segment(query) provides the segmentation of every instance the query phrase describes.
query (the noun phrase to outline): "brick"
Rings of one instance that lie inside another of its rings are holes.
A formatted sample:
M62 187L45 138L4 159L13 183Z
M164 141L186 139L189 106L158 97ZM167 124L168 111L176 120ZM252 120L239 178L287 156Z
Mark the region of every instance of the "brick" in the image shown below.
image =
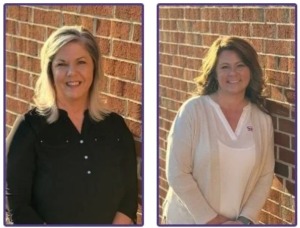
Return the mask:
M134 25L133 26L133 36L132 40L136 42L142 42L142 37L143 36L142 32L143 34L142 29L142 25L136 25L138 24Z
M13 82L6 81L5 88L6 90L6 94L10 96L15 97L17 96L17 84Z
M266 210L273 215L278 216L280 216L280 205L278 203L268 200L267 200L264 206L265 211Z
M187 33L185 35L185 42L184 42L185 44L196 45L200 45L201 43L201 36L200 38L199 34Z
M275 173L285 177L288 178L288 174L289 174L288 170L288 166L282 163L276 162L275 165Z
M296 154L293 152L289 150L283 148L279 148L279 158L280 160L291 164L295 164L296 158Z
M294 224L295 222L295 212L288 209L289 208L282 207L281 210L281 217L285 219L284 220L291 224Z
M29 73L22 71L20 71L20 70L16 72L16 79L15 81L19 84L27 86L31 86L31 78Z
M193 57L198 58L199 56L203 56L205 52L205 49L201 47L192 46L188 45L179 45L178 48L178 54L182 56L187 56L191 58Z
M242 8L242 13L241 19L242 21L253 22L265 22L265 16L264 9L262 8L250 8L244 7L246 8Z
M124 86L124 93L123 93L125 98L126 98L140 102L142 97L142 86L139 84L132 83L126 82Z
M109 83L110 86L109 93L114 95L122 97L124 94L124 87L126 82L113 78L110 78Z
M143 82L143 77L144 79L143 72L143 66L140 64L138 64L137 67L138 71L137 69L137 73L136 82L141 83Z
M292 103L290 104L295 104L296 102L296 94L294 90L287 89L283 90L285 91L285 95L287 102Z
M290 41L272 40L266 40L265 43L265 53L269 54L286 55L290 55L292 54L291 51L293 47L292 42Z
M192 29L197 32L197 31L202 33L206 33L210 32L211 29L215 29L215 28L219 23L220 27L222 25L226 27L222 31L224 31L226 29L228 29L228 25L227 23L223 23L215 22L214 23L207 21L194 21ZM222 30L220 28L219 30L220 32ZM229 30L225 31L227 32Z
M108 108L112 111L113 111L121 115L125 115L126 111L125 113L126 102L125 100L114 97L108 94L106 95L102 94L102 96L101 97L106 100L106 104Z
M131 26L130 24L125 22L113 21L112 24L112 37L124 40L129 40L130 30L131 30Z
M112 59L104 58L103 67L105 74L112 75L110 76L115 76L130 80L135 80L136 76L136 64L130 63L123 61L116 60Z
M94 18L81 16L80 19L81 19L81 23L80 23L83 27L87 29L91 32L93 32L94 22Z
M109 55L111 51L111 39L103 38L96 38L98 43L101 54L102 55Z
M296 147L296 137L291 137L291 149L295 151Z
M127 119L125 121L128 127L134 136L141 137L141 124L137 122Z
M29 110L29 104L21 101L20 100L16 100L15 98L6 97L6 109L9 110L18 114L22 114Z
M12 81L16 81L16 78L17 70L13 68L11 68L7 66L6 65L5 71L6 75L5 73L6 80Z
M160 43L159 46L160 53L163 52L161 53L166 53L175 55L176 54L180 54L178 53L178 49L179 45L177 44L176 44Z
M139 121L143 120L142 119L142 107L141 103L137 103L129 101L128 102L128 116L133 119Z
M57 27L61 26L62 20L62 14L59 12L50 11L37 9L34 9L33 12L33 22L37 24L41 24L49 26Z
M274 8L270 7L272 8L266 8L265 11L266 18L265 22L282 23L288 23L290 22L291 14L289 9L281 8Z
M60 10L64 12L65 11L76 13L79 13L80 12L80 8L83 7L85 7L77 4L76 6L76 4L72 5L68 4L63 4L65 5L59 5L60 9Z
M185 19L192 20L197 20L201 19L201 9L202 8L198 7L193 8L195 7L191 8L185 8L184 11Z
M85 5L81 6L80 13L82 14L86 14L90 16L93 16L97 18L102 17L107 17L112 18L113 16L114 6L112 5L101 5L97 4L93 5L92 4L88 5Z
M266 102L266 106L267 108L270 112L271 113L280 115L284 117L289 117L289 109L290 109L288 105L283 103L280 103L275 101L267 100Z
M17 117L18 116L14 114L6 111L5 116L6 120L5 121L6 126L8 126L12 127Z
M18 97L23 100L28 102L28 101L32 102L33 94L34 96L34 91L33 89L22 86L18 86Z
M97 22L96 25L96 35L109 37L111 35L111 31L113 31L112 24L112 22L110 20L100 19L95 22Z
M142 49L140 44L131 43L118 41L113 41L113 48L112 53L113 51L113 56L119 58L130 60L140 62L142 57Z
M274 86L270 86L270 98L274 100L281 101L279 102L283 102L285 101L285 97L283 93L283 88Z
M276 34L277 28L276 24L252 24L252 36L257 37L271 38L274 39L277 37L277 32Z
M215 8L211 7L212 8L206 7L208 8L203 7L205 8L202 8L201 12L201 16L202 20L206 20L210 21L208 20L219 21L220 19L220 10L219 8Z
M158 12L159 10L158 15L159 13L158 17L161 19L166 19L164 18L169 19L170 16L168 15L170 15L169 10L169 8L164 8L161 6L159 6L159 8Z
M275 144L288 148L290 148L290 139L288 135L286 134L281 133L279 132L275 132L274 134L274 138Z
M30 56L19 55L18 67L25 70L33 72L38 74L40 71L40 60L35 58L29 57Z
M13 52L6 51L6 60L5 58L6 62L6 65L16 67L17 65L17 54L15 53L11 53Z
M241 15L242 9L238 7L233 7L235 8L224 8L221 10L220 11L220 20L223 21L233 21L240 22L241 20Z
M36 25L32 24L24 23L20 23L19 26L19 30L20 36L21 36L32 39L32 40L45 41L47 38L46 33L47 35L47 29L43 26Z
M115 11L115 17L119 19L122 19L132 21L136 21L140 22L141 21L142 13L142 6L140 5L118 5L120 6L116 6Z
M248 23L245 23L241 24L230 24L229 27L229 34L239 36L246 36L246 37L250 36L250 24Z
M284 86L282 87L287 87L289 84L289 80L287 80L289 77L289 75L290 74L277 71L266 70L266 75L268 75L269 84L270 83L275 85Z
M176 19L183 19L184 17L184 9L182 8L170 8L169 11L169 18Z
M286 186L287 190L290 194L295 195L296 190L296 186L294 182L293 184L291 181L286 180Z
M210 31L215 34L216 33L218 34L229 35L229 23L225 22L213 22L210 27ZM201 31L200 29L199 31Z
M292 73L295 73L295 58L288 58L288 71Z
M6 22L5 32L6 34L10 34L17 35L18 33L19 28L19 24L18 22L7 19L6 18L5 24Z
M81 19L80 17L82 16L68 13L63 13L62 16L62 20L64 25L70 25L81 24Z
M278 25L278 39L295 39L295 25Z

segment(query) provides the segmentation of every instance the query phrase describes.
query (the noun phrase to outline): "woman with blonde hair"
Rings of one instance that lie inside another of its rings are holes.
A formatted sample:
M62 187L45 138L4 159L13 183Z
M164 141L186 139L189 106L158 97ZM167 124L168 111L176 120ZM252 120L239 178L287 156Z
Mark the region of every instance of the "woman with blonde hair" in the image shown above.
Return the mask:
M274 166L274 148L272 119L264 107L263 91L265 86L262 72L255 49L246 40L236 37L220 37L212 45L203 61L201 76L195 79L198 86L197 95L187 100L179 110L172 125L168 138L166 166L166 173L169 189L163 206L165 223L170 224L253 224L257 222L258 215L266 200L272 183Z
M41 74L36 84L34 101L35 107L20 117L16 122L7 140L7 166L6 171L8 210L14 224L131 224L135 222L137 209L137 172L135 148L133 137L121 116L106 109L99 99L99 84L103 75L98 45L96 40L89 31L79 26L65 26L52 33L43 46L41 53Z

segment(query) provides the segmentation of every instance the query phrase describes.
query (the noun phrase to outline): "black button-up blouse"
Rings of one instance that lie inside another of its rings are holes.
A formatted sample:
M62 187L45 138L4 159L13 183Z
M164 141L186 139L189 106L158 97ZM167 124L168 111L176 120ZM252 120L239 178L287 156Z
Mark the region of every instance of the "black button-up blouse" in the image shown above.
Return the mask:
M81 134L79 133L64 110L59 110L59 119L51 124L47 124L45 117L39 116L34 109L21 117L14 126L10 135L7 140L7 165L6 172L8 208L14 224L34 224L38 223L55 224L111 224L116 212L121 212L135 220L137 208L137 171L135 147L133 138L122 117L114 113L109 114L104 120L97 122L90 119L86 110Z

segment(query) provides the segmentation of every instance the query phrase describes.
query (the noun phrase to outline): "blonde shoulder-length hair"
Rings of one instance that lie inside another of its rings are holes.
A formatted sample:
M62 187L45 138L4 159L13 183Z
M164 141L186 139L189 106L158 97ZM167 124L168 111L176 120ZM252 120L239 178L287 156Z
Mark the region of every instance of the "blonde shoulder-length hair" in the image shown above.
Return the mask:
M54 58L57 53L62 47L70 42L78 42L82 43L92 58L94 66L93 81L89 93L89 100L88 109L90 117L94 120L97 121L103 120L104 118L109 112L104 106L103 102L100 101L99 86L100 82L103 77L103 70L101 64L101 54L95 37L86 29L80 26L63 26L51 34L44 44L41 50L41 72L36 84L35 89L34 102L38 112L47 118L47 123L53 123L58 119L59 113L56 101L56 95L52 70L51 66Z

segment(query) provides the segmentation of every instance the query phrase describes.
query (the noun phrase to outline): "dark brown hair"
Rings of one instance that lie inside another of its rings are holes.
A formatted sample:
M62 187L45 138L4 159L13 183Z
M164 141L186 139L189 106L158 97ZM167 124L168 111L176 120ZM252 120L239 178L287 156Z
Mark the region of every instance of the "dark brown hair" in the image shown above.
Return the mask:
M208 95L213 93L218 90L218 84L216 72L216 67L220 53L225 50L235 51L239 56L246 66L247 65L249 68L251 73L250 80L249 84L246 89L245 95L251 102L255 104L263 111L267 113L267 111L264 106L264 98L263 94L265 89L265 82L262 69L258 61L258 56L256 51L249 42L241 38L231 36L227 37L220 37L212 44L203 60L201 71L201 75L195 79L197 86L196 95Z

